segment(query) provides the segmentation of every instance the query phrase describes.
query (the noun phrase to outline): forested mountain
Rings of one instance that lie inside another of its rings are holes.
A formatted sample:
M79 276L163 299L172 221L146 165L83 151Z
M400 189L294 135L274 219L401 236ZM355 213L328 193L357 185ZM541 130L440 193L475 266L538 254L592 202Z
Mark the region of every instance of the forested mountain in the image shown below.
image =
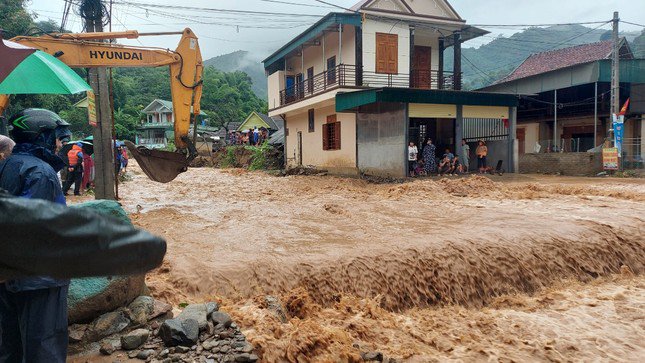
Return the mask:
M261 60L259 57L254 57L250 52L241 50L231 53L222 55L208 59L203 63L207 66L213 66L214 68L224 72L242 71L249 75L252 82L252 88L256 95L263 100L267 99L267 80Z
M469 89L476 89L492 83L510 73L531 54L550 50L611 39L611 31L590 28L580 25L565 25L544 28L536 27L516 33L509 37L499 37L486 44L477 48L469 47L466 42L462 49L462 70L464 74L464 88ZM452 47L446 51L445 62L447 69L451 70L453 62ZM630 42L635 40L639 33L621 33L621 36L625 36Z

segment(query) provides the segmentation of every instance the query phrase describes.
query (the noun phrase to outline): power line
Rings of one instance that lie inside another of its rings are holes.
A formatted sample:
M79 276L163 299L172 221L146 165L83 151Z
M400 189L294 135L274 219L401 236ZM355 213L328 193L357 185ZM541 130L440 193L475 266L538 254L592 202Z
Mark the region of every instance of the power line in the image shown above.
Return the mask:
M348 11L352 12L357 13L357 11L347 8L341 6L328 2L320 0L314 0L314 1L331 6L342 9Z
M322 16L318 14L303 14L293 13L271 12L260 11L242 10L229 9L213 8L195 7L171 5L154 4L133 2L129 1L117 1L113 4L130 5L146 8L159 8L177 10L190 10L204 12L229 13L234 14L258 15L281 16L287 16L310 17L320 18Z
M631 22L626 21L622 20L619 21L626 24L633 25L643 27L645 27L645 25Z
M583 22L565 23L531 24L469 24L470 26L483 27L503 27L501 28L510 27L515 27L519 28L526 27L532 27L553 26L557 26L578 25L601 24L607 23L609 21L591 21L587 22Z
M285 4L297 6L313 7L318 8L330 8L330 6L325 6L309 4L302 3L298 3L286 1L274 0L258 0L260 1L274 3Z

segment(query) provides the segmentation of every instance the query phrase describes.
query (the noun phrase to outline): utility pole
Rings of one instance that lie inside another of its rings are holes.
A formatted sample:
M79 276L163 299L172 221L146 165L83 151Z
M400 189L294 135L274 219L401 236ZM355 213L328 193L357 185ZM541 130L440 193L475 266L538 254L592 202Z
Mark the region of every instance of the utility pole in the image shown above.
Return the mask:
M112 117L109 84L106 67L90 68L88 73L90 82L89 83L98 99L97 116L98 126L93 128L93 135L94 157L96 167L95 180L95 199L116 200L115 187L115 163L113 146ZM82 0L80 5L86 32L103 32L103 11L104 7L101 0Z
M612 58L611 83L611 112L612 116L619 113L620 107L620 90L619 53L620 49L619 44L619 12L614 12L612 23L613 23L612 36L613 45Z

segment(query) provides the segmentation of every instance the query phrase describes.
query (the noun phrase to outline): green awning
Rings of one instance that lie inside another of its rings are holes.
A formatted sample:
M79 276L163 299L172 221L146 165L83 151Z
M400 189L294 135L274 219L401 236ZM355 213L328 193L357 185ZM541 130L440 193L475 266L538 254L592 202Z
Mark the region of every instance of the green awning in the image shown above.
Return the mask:
M336 96L336 112L346 112L368 104L379 102L402 103L445 104L480 106L497 106L516 107L519 103L517 96L508 94L462 91L440 90L430 90L399 88L377 88L353 92L339 93Z

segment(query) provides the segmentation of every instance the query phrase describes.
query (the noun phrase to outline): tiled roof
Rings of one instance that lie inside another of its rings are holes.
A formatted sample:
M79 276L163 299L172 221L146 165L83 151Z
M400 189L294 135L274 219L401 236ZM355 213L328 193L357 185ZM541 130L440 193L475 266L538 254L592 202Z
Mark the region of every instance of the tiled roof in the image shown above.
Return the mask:
M586 44L538 53L530 56L508 76L495 83L502 83L556 70L576 65L588 63L604 59L610 58L612 50L612 41L604 41L595 43Z

